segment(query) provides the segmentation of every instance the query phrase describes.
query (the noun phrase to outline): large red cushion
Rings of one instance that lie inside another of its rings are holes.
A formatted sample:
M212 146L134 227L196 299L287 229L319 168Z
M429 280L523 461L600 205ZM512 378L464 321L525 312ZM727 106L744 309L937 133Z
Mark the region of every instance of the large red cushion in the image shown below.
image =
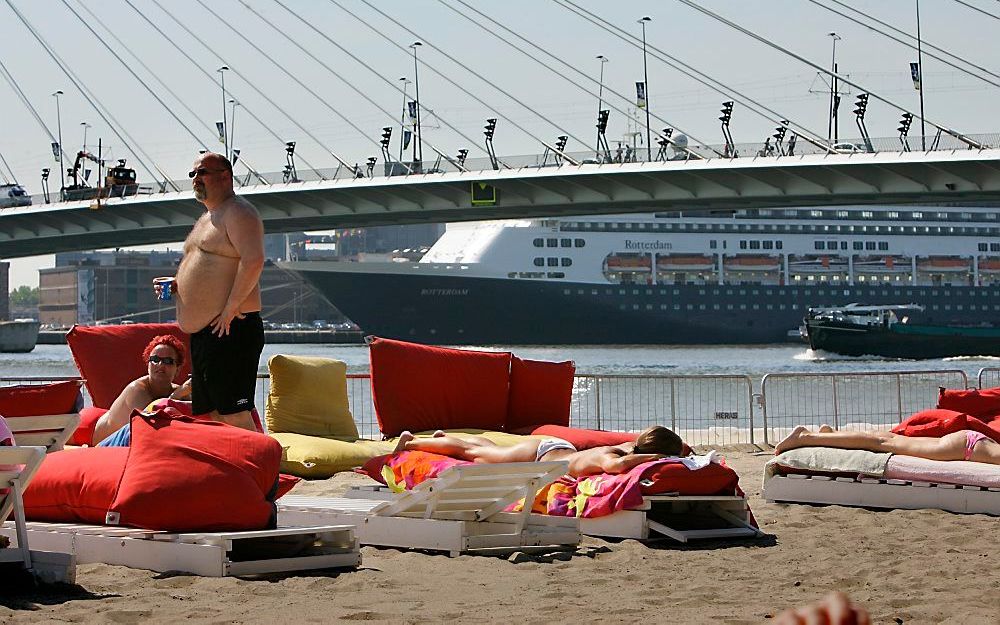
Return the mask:
M37 521L67 522L104 524L107 512L113 501L129 456L129 449L125 447L94 447L92 448L67 449L47 454L43 463L24 492L23 500L27 519Z
M655 495L673 491L681 495L695 495L734 494L737 487L739 478L735 471L727 466L713 463L699 470L691 470L679 463L661 463L650 466L643 474L641 484L642 495Z
M129 459L110 510L119 514L118 525L181 532L254 530L273 525L275 512L273 501L282 451L279 443L270 437L218 422L199 420L168 410L152 414L134 412L131 418L132 438Z
M570 410L575 370L575 363L571 361L559 362L552 362L522 359L513 355L511 360L509 398L507 408L506 431L517 431L525 428L545 424L569 426Z
M94 445L97 443L92 440L97 423L101 417L109 410L105 408L100 408L93 406L84 407L80 412L80 422L72 437L69 439L68 444L80 446L83 445Z
M434 347L376 337L370 343L370 362L373 398L380 429L384 436L393 437L405 430L419 431L441 429L478 428L488 430L503 430L507 413L508 387L511 354L507 352L485 352Z
M142 352L151 339L159 335L170 334L178 338L189 349L189 336L181 331L177 324L132 324L128 325L88 326L75 325L67 334L67 341L78 369L84 378L94 406L108 409L127 384L147 373L147 368L141 359ZM184 380L191 371L189 355L178 371L176 381Z
M11 417L69 414L77 412L77 404L79 397L80 382L75 380L54 383L37 385L24 385L0 387L0 416Z
M579 450L589 449L595 447L617 445L628 442L634 442L638 433L594 430L575 428L558 425L543 425L532 430L530 434L555 437L569 442Z
M989 417L1000 415L1000 388L991 388L979 390L975 389L962 390L954 389L946 389L942 387L939 393L937 408L951 410L971 415L977 417Z
M929 409L915 413L891 429L893 433L916 437L940 437L955 432L965 430L974 430L984 434L1000 443L1000 419L995 419L988 423L980 418L951 410L943 409Z

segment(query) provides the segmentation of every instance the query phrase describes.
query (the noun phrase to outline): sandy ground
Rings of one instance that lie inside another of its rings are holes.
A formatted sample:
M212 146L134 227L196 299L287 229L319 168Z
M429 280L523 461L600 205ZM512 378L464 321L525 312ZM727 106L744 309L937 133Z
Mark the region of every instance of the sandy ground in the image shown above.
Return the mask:
M560 622L760 623L788 607L814 601L831 589L841 589L868 609L877 623L1000 623L1000 567L996 563L999 519L982 515L960 515L937 511L875 511L834 506L818 507L764 503L759 494L765 456L746 450L727 450L725 456L738 473L766 537L752 540L681 545L668 540L646 543L585 538L583 545L598 548L568 561L512 563L502 558L478 556L450 557L426 553L363 547L363 567L357 571L334 571L244 579L216 579L162 574L105 565L80 565L76 585L13 589L0 580L0 623L158 623L240 623L366 621L404 623L456 621L537 623ZM301 484L296 493L340 495L350 484L370 482L364 477L344 473L331 479Z

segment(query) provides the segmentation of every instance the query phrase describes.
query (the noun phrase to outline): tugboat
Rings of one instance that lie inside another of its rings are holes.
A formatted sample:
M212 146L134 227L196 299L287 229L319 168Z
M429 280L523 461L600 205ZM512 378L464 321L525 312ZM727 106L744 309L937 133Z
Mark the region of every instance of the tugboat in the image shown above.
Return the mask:
M811 349L852 356L877 356L906 359L929 359L962 356L1000 356L1000 328L983 326L953 326L912 323L910 315L922 313L925 307L914 304L869 306L848 303L845 307L823 308L810 308L804 322Z

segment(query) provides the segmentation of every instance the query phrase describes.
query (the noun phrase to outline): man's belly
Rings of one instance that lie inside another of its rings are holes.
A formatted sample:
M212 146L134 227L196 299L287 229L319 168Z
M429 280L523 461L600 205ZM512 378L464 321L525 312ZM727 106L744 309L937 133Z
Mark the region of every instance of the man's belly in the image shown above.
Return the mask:
M179 268L177 276L178 298L177 312L179 325L184 332L193 333L205 328L223 309L231 291L239 263L238 259L209 253L196 249L188 252Z

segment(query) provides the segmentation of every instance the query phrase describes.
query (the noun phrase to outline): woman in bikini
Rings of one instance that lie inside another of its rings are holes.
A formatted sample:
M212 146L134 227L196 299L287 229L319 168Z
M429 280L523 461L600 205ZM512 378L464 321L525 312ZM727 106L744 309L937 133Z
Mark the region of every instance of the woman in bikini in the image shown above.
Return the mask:
M876 452L885 452L928 459L945 461L962 460L994 464L1000 464L1000 444L977 431L963 430L940 437L910 437L887 432L869 432L835 431L827 425L823 425L815 433L802 426L798 426L783 440L775 446L776 455L788 450L803 447L831 447L845 449L858 449Z
M182 342L172 335L161 335L153 338L143 351L142 360L147 366L147 374L129 383L113 403L109 410L100 418L95 427L93 439L94 443L100 443L123 427L128 421L133 409L143 409L154 400L169 397L175 399L187 399L190 394L190 380L179 386L173 381L184 362L186 350Z
M683 445L681 438L671 430L662 426L653 426L640 433L634 443L598 447L579 451L569 442L554 438L540 440L532 439L507 447L502 447L486 438L472 436L461 438L446 435L443 431L436 431L432 438L417 439L408 431L402 433L394 451L422 451L436 453L479 463L493 463L547 461L569 461L569 475L579 477L603 473L616 474L624 473L643 463L669 456L680 455Z

